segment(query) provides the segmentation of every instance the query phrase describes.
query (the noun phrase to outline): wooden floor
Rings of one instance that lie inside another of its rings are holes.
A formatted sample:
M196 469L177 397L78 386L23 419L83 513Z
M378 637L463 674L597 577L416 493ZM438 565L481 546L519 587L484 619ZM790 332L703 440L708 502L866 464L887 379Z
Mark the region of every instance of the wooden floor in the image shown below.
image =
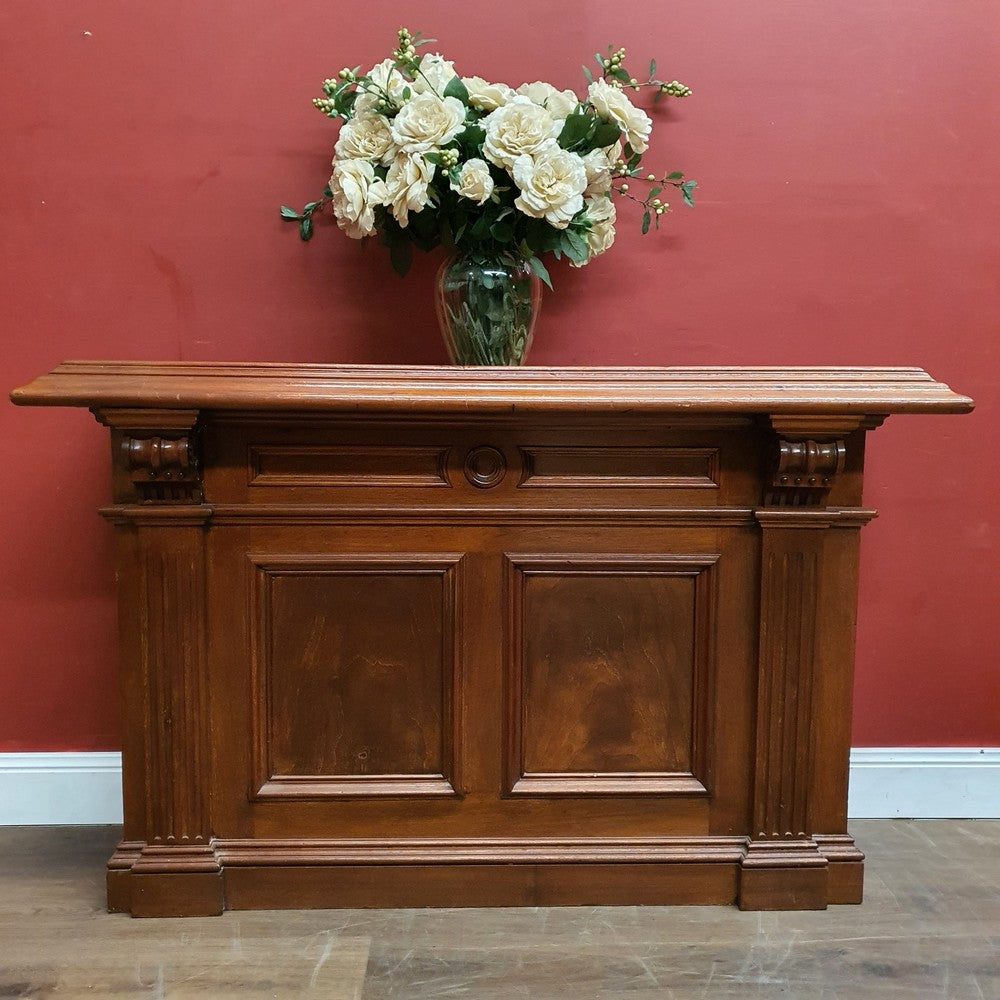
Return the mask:
M787 998L807 1000L1000 1000L1000 821L857 821L851 831L868 855L865 904L820 912L750 913L719 907L239 912L206 919L139 920L103 911L103 865L118 836L115 828L0 828L0 998L203 998L356 1000L466 998L473 1000L538 1000Z

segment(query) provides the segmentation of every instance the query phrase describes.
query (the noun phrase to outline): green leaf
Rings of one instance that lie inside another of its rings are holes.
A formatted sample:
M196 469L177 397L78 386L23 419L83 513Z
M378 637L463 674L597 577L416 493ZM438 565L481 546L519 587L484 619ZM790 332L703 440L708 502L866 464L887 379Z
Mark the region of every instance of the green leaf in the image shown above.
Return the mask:
M647 197L650 198L654 198L662 192L662 187L654 187L649 190Z
M649 65L649 78L652 79L656 72L657 64L655 59L651 59Z
M595 60L601 69L603 74L604 66L604 57L599 53L595 53Z
M485 130L476 124L468 124L465 128L457 137L457 141L467 153L471 153L478 154L480 148L486 136Z
M543 219L528 219L525 229L525 239L536 256L541 253L554 251L561 245L562 231L556 229Z
M651 216L650 211L646 210L643 215L642 220L642 226L641 231L643 235L647 234L650 228Z
M586 114L572 114L565 119L564 125L557 139L558 145L562 148L568 150L578 145L586 140L593 130L595 126L596 119Z
M514 228L511 223L504 221L498 221L492 226L490 231L493 239L502 244L510 243L513 239L514 235Z
M697 181L693 180L687 180L681 186L684 203L690 207L694 207L694 202L692 194L693 190L697 187Z
M303 212L307 215L311 215L316 208L323 203L320 201L315 201L307 204L304 208Z
M625 83L629 83L630 77L628 71L622 67L618 67L610 71L610 75Z
M450 79L443 92L443 97L454 97L461 101L464 105L468 106L469 102L469 92L459 76L456 75Z
M313 232L313 224L311 218L305 216L300 223L300 237L303 241L307 241L311 239Z
M589 84L592 84L594 81L594 77L592 73L585 64L582 68L585 77Z
M301 218L300 214L288 206L281 206L280 213L281 211L281 217L288 220L299 221Z
M615 144L621 136L621 131L618 126L611 122L599 120L594 130L591 141L595 148L602 148L611 146Z
M326 185L323 190L323 194L325 198L332 198L332 191L328 185Z
M683 178L684 174L678 170L667 175L667 180L679 180Z
M430 152L424 154L424 158L429 162L436 165L440 165L442 161L441 152Z
M490 221L486 216L480 216L473 224L470 230L470 236L477 242L485 239L489 231Z
M553 288L550 276L545 266L537 256L532 255L527 261L530 267L550 290Z
M562 251L572 260L577 263L586 263L589 257L589 254L586 241L581 235L570 230L564 231Z
M412 261L412 246L405 237L399 236L391 241L389 245L390 261L394 271L402 278L409 272Z

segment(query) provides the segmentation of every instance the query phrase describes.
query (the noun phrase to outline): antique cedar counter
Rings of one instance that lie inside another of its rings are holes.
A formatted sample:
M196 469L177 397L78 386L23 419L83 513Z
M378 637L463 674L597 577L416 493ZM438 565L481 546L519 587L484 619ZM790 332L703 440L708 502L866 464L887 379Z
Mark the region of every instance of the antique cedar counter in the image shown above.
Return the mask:
M17 404L88 406L112 432L113 504L103 511L116 529L123 723L124 840L108 865L108 908L143 915L213 914L226 908L621 903L736 903L745 909L818 907L861 900L863 857L846 831L846 809L859 530L875 513L861 505L864 438L891 413L966 413L973 404L917 369L468 369L73 362L12 393Z

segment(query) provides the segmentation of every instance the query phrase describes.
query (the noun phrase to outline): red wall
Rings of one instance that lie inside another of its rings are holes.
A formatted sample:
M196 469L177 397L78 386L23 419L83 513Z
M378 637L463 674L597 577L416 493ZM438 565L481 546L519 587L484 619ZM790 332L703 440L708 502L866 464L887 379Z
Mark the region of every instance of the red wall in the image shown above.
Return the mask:
M607 257L579 273L556 267L556 293L547 295L532 360L544 364L904 364L921 366L980 401L972 417L894 418L871 438L867 501L885 511L864 533L855 741L859 745L1000 745L997 414L998 224L1000 12L994 0L816 0L812 2L707 0L680 6L553 1L499 21L488 6L424 0L408 26L433 34L461 71L516 83L541 77L564 87L581 83L579 65L611 41L694 87L695 96L658 114L649 163L685 170L700 181L698 209L675 211L665 231L642 239L636 218ZM444 360L430 305L430 259L400 282L377 246L365 250L326 227L308 247L277 217L279 203L301 205L321 190L331 151L333 126L309 106L321 80L346 64L370 64L388 54L398 23L398 4L346 8L310 0L284 5L255 0L47 3L5 0L0 10L3 155L0 160L3 350L1 383L12 388L69 357L434 363ZM0 457L5 523L0 572L0 750L113 749L117 741L111 530L93 512L106 499L105 432L81 411L21 410L2 403Z

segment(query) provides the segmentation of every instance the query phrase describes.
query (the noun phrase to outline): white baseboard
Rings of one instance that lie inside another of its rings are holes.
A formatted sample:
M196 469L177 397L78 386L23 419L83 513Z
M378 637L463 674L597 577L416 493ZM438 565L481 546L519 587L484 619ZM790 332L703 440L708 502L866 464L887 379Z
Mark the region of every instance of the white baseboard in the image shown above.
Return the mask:
M856 748L851 753L849 816L856 818L1000 818L1000 748ZM84 753L0 753L0 825L72 825L121 824L121 753L88 752Z
M49 752L45 753L0 753L0 826L23 825L91 825L120 824L122 820L121 753L112 752Z
M850 783L848 815L853 818L1000 818L1000 748L854 748L851 753Z

